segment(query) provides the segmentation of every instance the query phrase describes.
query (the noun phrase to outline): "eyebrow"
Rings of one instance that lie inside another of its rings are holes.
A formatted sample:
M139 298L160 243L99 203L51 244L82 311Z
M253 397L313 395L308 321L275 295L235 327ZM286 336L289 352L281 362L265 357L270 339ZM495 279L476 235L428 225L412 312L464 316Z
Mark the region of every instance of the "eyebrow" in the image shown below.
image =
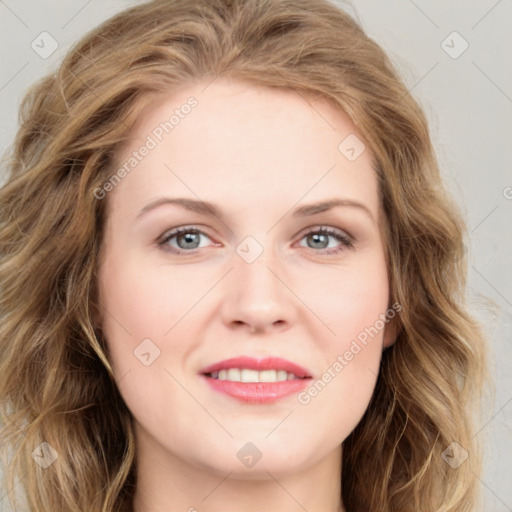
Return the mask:
M163 205L176 205L193 212L205 215L214 216L223 220L223 215L220 209L215 205L209 202L190 198L180 198L160 197L144 206L138 214L137 219L149 212ZM337 207L355 207L366 213L375 224L375 220L369 208L362 203L346 198L334 198L297 207L292 213L292 217L301 217L310 216L330 210Z

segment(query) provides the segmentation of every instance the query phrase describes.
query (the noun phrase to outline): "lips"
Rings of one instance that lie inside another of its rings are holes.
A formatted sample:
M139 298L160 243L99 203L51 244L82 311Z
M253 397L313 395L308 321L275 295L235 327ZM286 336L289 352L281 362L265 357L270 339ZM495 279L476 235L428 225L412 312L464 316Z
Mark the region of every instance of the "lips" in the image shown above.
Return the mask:
M253 370L258 372L262 372L270 370L280 371L284 371L288 374L292 374L299 378L311 378L310 373L304 368L285 359L272 357L263 359L259 359L243 356L225 360L206 367L200 371L201 374L210 376L223 370L237 369L241 369Z
M202 369L200 373L211 389L222 394L227 395L240 401L255 404L268 404L273 403L284 397L301 391L308 385L312 377L306 369L285 359L277 358L270 358L258 359L247 357L238 357L219 362Z

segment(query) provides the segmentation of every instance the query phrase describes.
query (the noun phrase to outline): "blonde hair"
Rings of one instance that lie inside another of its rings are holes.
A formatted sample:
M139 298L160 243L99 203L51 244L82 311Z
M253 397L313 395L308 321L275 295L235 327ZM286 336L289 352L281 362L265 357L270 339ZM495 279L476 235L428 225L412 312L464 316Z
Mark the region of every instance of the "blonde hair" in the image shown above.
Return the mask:
M20 113L21 124L8 165L8 179L0 192L2 208L0 214L0 396L3 427L0 438L4 458L5 486L15 507L14 480L20 477L30 511L128 511L136 482L133 420L117 389L115 376L107 358L105 342L93 321L97 298L96 270L108 200L97 200L93 193L112 175L115 154L151 97L200 81L208 83L221 75L325 99L348 114L371 147L383 208L392 300L402 304L397 341L384 352L375 391L364 417L343 444L342 497L347 511L401 512L413 510L456 512L474 510L480 469L480 450L472 434L486 367L484 335L467 309L465 299L466 270L463 244L466 228L459 210L445 192L422 109L410 94L385 53L348 14L326 0L157 0L123 11L88 34L70 50L59 69L34 85L25 96ZM470 460L454 470L443 459L442 452L455 440L469 453ZM45 469L34 463L33 452L44 441L58 453L58 460Z

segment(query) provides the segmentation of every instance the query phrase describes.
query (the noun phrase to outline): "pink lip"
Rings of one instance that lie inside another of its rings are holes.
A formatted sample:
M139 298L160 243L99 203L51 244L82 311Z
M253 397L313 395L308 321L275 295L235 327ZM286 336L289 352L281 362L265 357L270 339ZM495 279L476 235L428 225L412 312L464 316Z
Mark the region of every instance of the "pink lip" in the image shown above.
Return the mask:
M272 403L285 396L298 392L308 385L311 377L307 370L289 361L279 358L256 359L248 357L238 357L222 361L206 367L200 372L210 386L215 390L249 403ZM226 370L231 368L244 368L260 371L272 369L285 371L296 375L299 379L290 380L271 383L247 383L213 379L208 374L222 370Z
M298 377L302 378L311 376L306 369L287 360L279 358L273 357L261 359L257 359L244 356L229 359L216 363L205 368L200 371L201 374L211 373L220 370L234 368L245 368L259 371L270 370L283 370L294 374Z

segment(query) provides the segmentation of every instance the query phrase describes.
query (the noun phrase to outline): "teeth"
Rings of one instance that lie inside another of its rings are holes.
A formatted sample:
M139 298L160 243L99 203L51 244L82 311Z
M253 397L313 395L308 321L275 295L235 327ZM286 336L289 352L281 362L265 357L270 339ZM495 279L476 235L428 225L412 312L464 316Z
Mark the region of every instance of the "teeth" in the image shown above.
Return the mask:
M244 382L259 382L259 372L256 370L242 369L240 372L240 377L239 381Z
M274 382L298 379L299 377L292 373L289 373L283 370L268 370L260 371L248 369L231 368L227 370L224 369L217 372L212 372L211 377L215 379L232 381L237 382L257 383L260 382Z
M227 371L227 375L225 380L235 381L239 381L240 379L240 373L241 373L239 369L232 368L228 370Z
M276 370L265 370L267 371L262 371L255 377L257 377L259 382L276 382L277 380L281 380L283 379L278 379L277 372Z
M277 380L279 381L284 380L288 380L288 372L287 374L287 372L283 370L279 370L278 372L277 370ZM291 378L295 378L295 375L293 374L289 374L293 377ZM293 380L291 379L289 379L289 380Z

